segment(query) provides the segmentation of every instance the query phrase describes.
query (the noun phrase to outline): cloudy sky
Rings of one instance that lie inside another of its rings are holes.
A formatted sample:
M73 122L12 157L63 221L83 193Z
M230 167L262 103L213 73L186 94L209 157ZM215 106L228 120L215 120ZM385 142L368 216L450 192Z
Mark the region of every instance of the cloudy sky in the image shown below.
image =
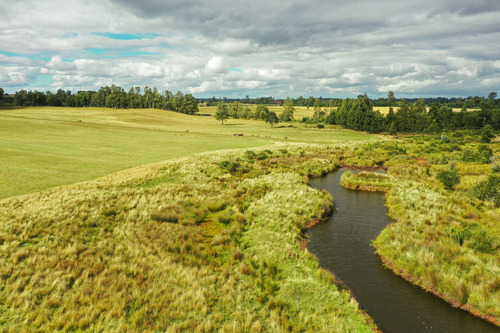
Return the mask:
M8 94L20 90L96 90L102 86L116 84L128 90L132 86L147 86L193 94L197 97L249 97L272 96L279 98L304 96L351 97L365 92L372 98L386 96L389 90L394 91L397 97L468 96L487 96L490 91L500 91L500 0L409 0L405 1L337 0L255 0L251 1L231 0L16 0L0 0L0 85Z

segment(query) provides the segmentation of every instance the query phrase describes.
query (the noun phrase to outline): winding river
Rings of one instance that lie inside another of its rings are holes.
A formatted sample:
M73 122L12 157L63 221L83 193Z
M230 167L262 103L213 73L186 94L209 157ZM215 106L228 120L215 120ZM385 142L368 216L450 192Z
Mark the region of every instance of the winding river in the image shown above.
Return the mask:
M374 253L374 249L370 244L387 224L393 221L387 216L387 209L382 194L378 193L348 190L339 185L340 176L346 170L342 169L324 177L311 179L311 186L320 190L325 189L333 195L337 210L327 222L316 225L307 232L309 240L307 249L318 257L321 266L333 272L351 290L363 309L373 318L383 332L457 332L472 332L476 333L489 332L500 332L499 328L462 310L454 308L439 298L412 285L389 270L383 268L379 259Z

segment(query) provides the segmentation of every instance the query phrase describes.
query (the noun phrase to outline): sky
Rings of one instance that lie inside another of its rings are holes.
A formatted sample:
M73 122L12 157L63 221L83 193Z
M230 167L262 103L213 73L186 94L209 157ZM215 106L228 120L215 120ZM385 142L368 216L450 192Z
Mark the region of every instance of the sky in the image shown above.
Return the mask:
M255 0L251 1L231 0L84 0L0 0L0 87L10 94L22 89L43 91L70 90L97 90L102 86L115 84L127 90L132 86L155 87L162 91L190 93L199 98L216 96L234 98L272 96L276 98L295 97L353 97L366 93L370 98L386 97L388 91L393 91L396 97L452 97L487 96L489 92L500 91L500 0L409 0L403 1L381 0L307 0Z

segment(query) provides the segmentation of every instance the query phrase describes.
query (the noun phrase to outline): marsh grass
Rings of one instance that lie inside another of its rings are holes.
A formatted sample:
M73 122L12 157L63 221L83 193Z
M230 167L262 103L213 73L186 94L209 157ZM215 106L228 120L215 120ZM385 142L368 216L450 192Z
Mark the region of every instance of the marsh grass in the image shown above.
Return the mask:
M355 190L374 191L387 192L391 187L393 182L392 177L387 175L375 172L366 172L366 171L355 174L351 171L347 171L342 174L340 181L341 186L346 188Z
M348 292L338 289L331 278L326 278L314 257L302 251L300 245L302 228L313 219L321 218L332 205L332 196L312 189L303 182L304 175L325 173L338 166L334 152L342 148L311 146L300 144L254 150L258 160L245 153L245 149L196 155L128 170L90 182L61 187L0 201L0 329L15 331L209 331L289 331L368 332L376 327L358 308ZM220 167L222 161L236 161L245 172Z
M453 141L447 144L438 143L430 136L424 142L407 137L399 145L404 148L404 159L398 154L391 155L385 164L392 179L392 185L386 193L387 204L390 216L397 221L383 230L374 243L377 252L391 269L415 283L447 300L453 305L462 307L495 323L500 324L500 291L492 283L500 272L500 223L500 210L486 200L478 200L477 192L485 183L492 166L481 161L456 163L458 174L463 177L462 183L451 192L446 191L435 175L443 168L435 163L435 156L441 156L448 161L458 161L461 153L454 149L448 149L446 145L453 145ZM478 144L475 137L466 134L459 137L464 140L463 149L477 149ZM355 187L364 177L350 175L343 181ZM496 155L499 151L499 144L492 144L488 147ZM425 147L437 147L430 153Z

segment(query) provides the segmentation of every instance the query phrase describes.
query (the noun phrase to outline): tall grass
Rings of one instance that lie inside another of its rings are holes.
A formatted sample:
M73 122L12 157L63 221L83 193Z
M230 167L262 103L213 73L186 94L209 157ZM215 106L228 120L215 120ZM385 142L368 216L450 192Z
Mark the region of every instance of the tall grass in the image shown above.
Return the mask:
M331 206L331 196L308 188L303 175L324 173L336 167L335 148L300 145L255 150L256 156L265 152L266 158L254 159L243 150L207 153L132 169L96 180L0 201L0 330L83 331L296 331L361 332L374 330L375 326L359 309L349 293L338 289L331 279L326 279L315 258L300 249L301 229L312 219L319 219ZM239 164L235 170L225 169L223 160Z
M458 161L459 151L447 148L457 142L445 144L428 136L427 142L408 138L403 140L404 150L390 157L385 164L392 179L392 184L386 195L389 214L397 221L383 230L374 243L378 254L383 257L388 267L417 284L443 298L455 306L463 308L500 325L500 290L495 283L500 272L500 210L487 202L478 200L471 191L491 170L491 166L480 162L457 162L457 170L463 182L453 191L445 190L436 176L441 167L440 163L436 164L437 156L446 163L453 161ZM477 146L477 139L473 136L466 136L460 144L465 149ZM491 144L492 149L498 154L500 150L498 144ZM383 144L379 149L387 149Z

